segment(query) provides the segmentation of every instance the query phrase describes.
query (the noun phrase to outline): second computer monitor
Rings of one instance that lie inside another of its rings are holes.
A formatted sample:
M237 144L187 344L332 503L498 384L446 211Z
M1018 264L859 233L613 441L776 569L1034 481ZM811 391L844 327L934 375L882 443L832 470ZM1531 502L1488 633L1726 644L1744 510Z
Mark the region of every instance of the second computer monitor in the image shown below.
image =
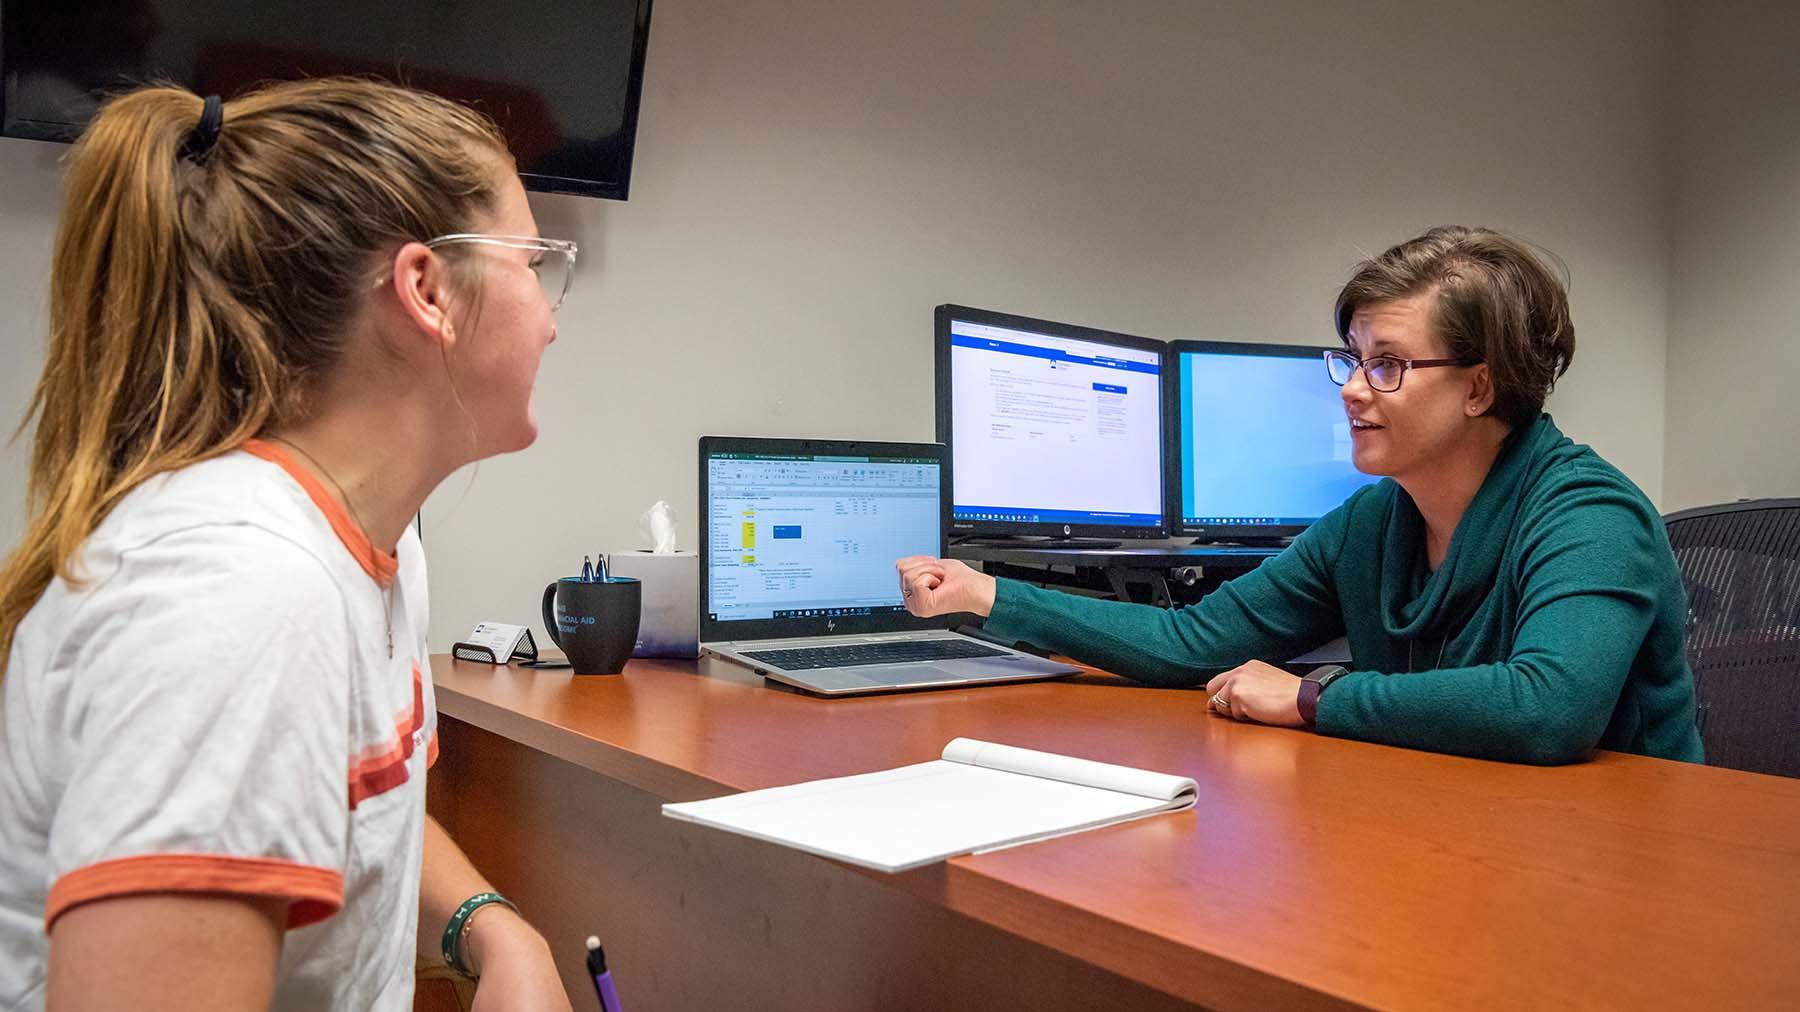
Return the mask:
M952 530L959 534L1155 538L1164 534L1164 342L1077 326L946 304L936 309L938 441L948 444L951 456Z
M1171 415L1175 425L1169 481L1175 534L1192 534L1203 540L1259 541L1296 535L1363 486L1379 479L1355 470L1348 420L1338 388L1327 376L1322 347L1226 342L1177 341L1170 344L1174 394Z

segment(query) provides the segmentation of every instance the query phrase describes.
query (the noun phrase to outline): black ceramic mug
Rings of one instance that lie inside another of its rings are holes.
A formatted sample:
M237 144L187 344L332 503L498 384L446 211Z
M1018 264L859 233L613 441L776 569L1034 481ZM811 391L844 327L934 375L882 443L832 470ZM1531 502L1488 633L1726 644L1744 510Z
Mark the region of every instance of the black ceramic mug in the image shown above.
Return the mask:
M576 674L611 674L620 672L632 654L638 634L641 612L641 582L631 578L611 578L601 581L585 581L578 577L564 577L546 586L542 601L542 617L546 629L556 646L563 650Z

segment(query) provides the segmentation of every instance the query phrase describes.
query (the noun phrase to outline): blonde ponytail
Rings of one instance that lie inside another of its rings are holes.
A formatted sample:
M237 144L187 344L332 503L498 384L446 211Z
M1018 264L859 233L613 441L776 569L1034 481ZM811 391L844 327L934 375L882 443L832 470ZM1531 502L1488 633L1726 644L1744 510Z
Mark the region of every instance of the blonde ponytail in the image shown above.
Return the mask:
M204 108L202 98L182 89L153 86L109 101L72 149L52 265L49 352L20 431L34 424L25 535L0 571L0 677L18 624L54 578L80 580L70 567L83 542L125 496L149 477L230 451L264 428L296 419L310 384L338 363L348 322L365 296L376 258L401 243L466 230L480 212L490 209L509 159L498 131L484 116L437 97L368 80L328 79L275 85L227 103L216 143L198 159L183 152Z

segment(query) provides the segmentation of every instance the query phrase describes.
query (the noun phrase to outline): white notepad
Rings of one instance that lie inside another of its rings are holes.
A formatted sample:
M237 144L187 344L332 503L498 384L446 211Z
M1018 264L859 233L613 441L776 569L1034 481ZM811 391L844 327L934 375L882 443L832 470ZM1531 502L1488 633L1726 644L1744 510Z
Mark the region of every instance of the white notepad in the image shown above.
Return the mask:
M883 871L899 872L965 853L993 850L1190 807L1195 803L1196 785L1192 779L958 737L947 745L940 760L871 773L754 791L703 801L663 805L663 814Z

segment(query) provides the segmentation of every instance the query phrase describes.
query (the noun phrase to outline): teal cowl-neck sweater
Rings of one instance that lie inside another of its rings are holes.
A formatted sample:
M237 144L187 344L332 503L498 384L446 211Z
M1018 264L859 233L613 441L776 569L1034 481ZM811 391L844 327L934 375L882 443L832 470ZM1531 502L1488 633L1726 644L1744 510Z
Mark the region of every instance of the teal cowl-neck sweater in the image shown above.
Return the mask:
M1694 722L1693 678L1683 651L1687 606L1661 518L1639 489L1591 450L1564 437L1547 414L1511 433L1456 530L1443 563L1434 573L1427 566L1423 519L1409 495L1390 479L1365 487L1295 540L1287 550L1189 607L1170 610L1087 598L1001 579L988 629L1141 681L1187 687L1252 658L1283 661L1341 635L1347 638L1354 665L1318 698L1317 731L1337 736L1485 758L1546 764L1576 761L1596 747L1696 762L1704 757Z

